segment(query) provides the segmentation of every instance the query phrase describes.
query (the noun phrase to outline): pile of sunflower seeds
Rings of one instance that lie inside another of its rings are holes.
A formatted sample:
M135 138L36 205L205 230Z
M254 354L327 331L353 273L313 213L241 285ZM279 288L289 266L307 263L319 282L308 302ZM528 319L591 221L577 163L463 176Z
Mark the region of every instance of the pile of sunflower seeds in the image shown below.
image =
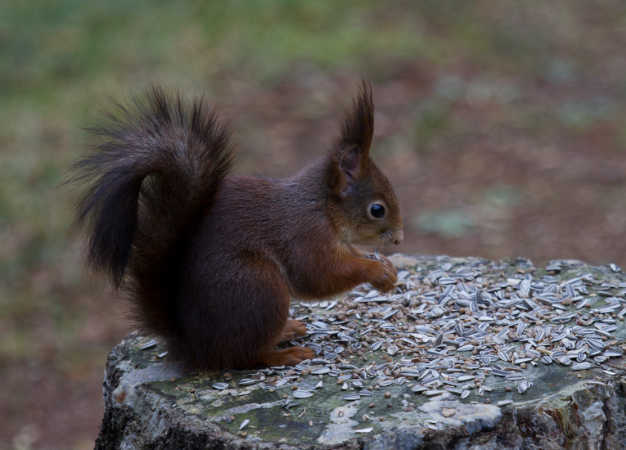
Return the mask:
M351 401L371 396L373 390L400 385L416 394L432 397L446 393L463 398L493 390L497 379L510 390L523 394L533 387L532 371L543 366L558 365L573 371L596 369L615 376L617 369L609 364L611 359L622 356L626 347L623 331L626 312L626 278L619 267L612 265L600 269L572 261L552 261L545 269L537 270L530 261L521 259L514 262L497 262L474 258L460 259L444 258L436 264L420 265L399 272L397 286L391 293L382 294L367 285L362 286L340 299L314 303L292 302L291 317L307 323L309 335L292 341L290 345L303 345L313 349L318 356L293 367L277 367L260 370L238 381L241 387L255 384L269 390L290 386L294 399L311 398L324 382L337 382L345 392L344 400ZM215 383L214 389L226 389L227 383ZM512 400L501 400L502 406Z

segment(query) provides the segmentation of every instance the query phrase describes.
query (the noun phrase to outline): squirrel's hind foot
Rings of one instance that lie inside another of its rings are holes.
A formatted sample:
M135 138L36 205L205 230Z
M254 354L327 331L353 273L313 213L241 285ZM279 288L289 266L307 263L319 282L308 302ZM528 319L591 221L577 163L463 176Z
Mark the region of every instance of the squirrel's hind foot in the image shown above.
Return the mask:
M307 330L306 325L302 322L297 320L289 319L286 323L280 335L279 342L283 342L288 341L297 337L305 336L307 334Z
M266 366L295 365L304 360L313 358L316 355L314 351L306 347L292 347L285 349L273 349L262 352L260 356L260 363Z

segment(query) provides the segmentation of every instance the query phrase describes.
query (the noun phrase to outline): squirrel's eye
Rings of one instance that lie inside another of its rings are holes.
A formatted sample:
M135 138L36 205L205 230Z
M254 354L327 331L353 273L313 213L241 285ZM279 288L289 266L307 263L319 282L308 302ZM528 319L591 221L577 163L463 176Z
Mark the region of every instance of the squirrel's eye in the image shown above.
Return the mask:
M376 202L377 203L372 203L369 207L369 213L371 217L376 219L380 219L384 217L386 213L386 210L384 206L380 203Z

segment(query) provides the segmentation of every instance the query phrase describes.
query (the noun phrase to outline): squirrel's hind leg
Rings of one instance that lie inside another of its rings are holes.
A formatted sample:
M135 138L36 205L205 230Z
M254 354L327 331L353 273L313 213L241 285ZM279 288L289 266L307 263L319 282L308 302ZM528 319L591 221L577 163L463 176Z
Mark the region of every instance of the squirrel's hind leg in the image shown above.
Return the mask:
M306 334L306 326L301 322L288 319L290 299L289 288L280 270L272 260L259 255L243 255L239 258L245 258L237 268L237 279L230 279L229 285L236 287L227 293L219 293L212 298L230 299L218 310L223 314L213 322L220 324L230 324L230 330L224 332L216 349L220 354L222 361L232 358L232 365L236 368L250 369L260 366L294 365L315 355L312 350L302 347L294 347L283 349L275 348L278 343ZM230 366L229 362L223 362L219 366Z

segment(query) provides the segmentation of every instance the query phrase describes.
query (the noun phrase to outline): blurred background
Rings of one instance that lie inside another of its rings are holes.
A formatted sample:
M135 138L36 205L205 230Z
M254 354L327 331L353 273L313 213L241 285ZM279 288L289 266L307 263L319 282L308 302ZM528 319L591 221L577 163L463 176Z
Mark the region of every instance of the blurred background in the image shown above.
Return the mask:
M553 258L578 258L594 263L626 263L626 7L621 0L555 0L548 2L430 0L383 2L371 0L349 1L161 1L3 0L0 6L0 381L0 448L92 449L102 415L101 382L107 351L131 329L124 304L99 275L90 274L84 266L82 236L71 221L78 190L60 186L72 162L87 149L89 138L81 128L95 124L114 99L125 99L156 82L188 96L206 94L234 128L238 150L237 172L281 176L290 174L327 149L338 130L342 111L348 106L361 78L372 80L377 110L374 158L394 182L403 209L406 239L401 251L501 258L524 256L539 264Z

